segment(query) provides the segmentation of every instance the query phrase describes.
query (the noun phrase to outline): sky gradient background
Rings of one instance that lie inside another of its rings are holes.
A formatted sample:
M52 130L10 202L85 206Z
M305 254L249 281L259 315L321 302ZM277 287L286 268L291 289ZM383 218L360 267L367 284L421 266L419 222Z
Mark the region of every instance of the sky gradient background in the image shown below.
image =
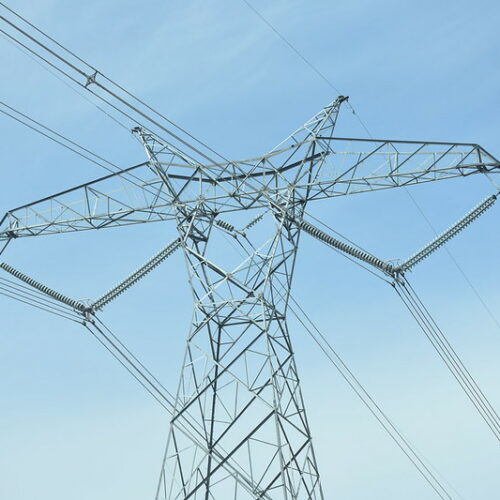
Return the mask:
M223 154L237 158L257 155L272 147L337 95L241 1L37 1L18 0L7 3L62 43ZM0 296L0 499L88 500L153 498L168 428L168 416L82 328ZM375 138L477 142L499 158L500 74L498 32L500 9L497 2L407 2L256 0L252 3L349 99ZM467 500L494 499L500 490L500 453L498 445L390 288L309 237L302 237L293 294L368 389L405 434ZM290 324L327 499L434 499L433 493L297 324ZM174 237L175 228L168 224L151 224L113 230L15 241L1 258L74 298L96 297L120 280ZM179 252L105 311L103 319L170 389L175 389L192 309L183 258ZM124 167L145 160L138 143L99 111L2 39L0 45L2 100ZM420 265L409 278L495 406L500 407L500 327L493 321L444 250ZM104 174L100 169L4 117L0 117L0 212ZM310 211L381 258L405 257L434 237L432 231L404 191L395 190L318 202ZM449 244L449 248L496 318L500 318L498 205ZM438 231L447 227L494 190L484 178L434 183L411 192ZM338 135L365 137L366 133L347 108L336 125Z

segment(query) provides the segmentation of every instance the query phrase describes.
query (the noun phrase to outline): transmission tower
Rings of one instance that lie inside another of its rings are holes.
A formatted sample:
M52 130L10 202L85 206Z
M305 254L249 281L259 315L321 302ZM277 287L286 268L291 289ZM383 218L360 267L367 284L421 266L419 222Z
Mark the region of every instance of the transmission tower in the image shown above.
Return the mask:
M177 249L182 249L188 268L188 278L195 305L177 392L170 396L150 378L144 382L165 403L171 413L170 428L156 499L244 499L315 500L324 498L287 320L291 287L301 233L306 232L335 248L370 265L401 285L405 271L443 243L439 241L398 267L363 252L324 233L306 219L305 206L318 200L482 174L499 175L500 162L477 144L448 143L341 138L336 133L337 116L348 97L338 97L267 154L252 159L232 161L222 157L47 36L13 16L8 22L8 36L82 89L101 106L106 105L116 117L126 121L145 151L147 161L8 211L0 222L0 254L17 238L91 230L166 220L177 227L178 237L128 278L91 304L71 299L3 262L0 267L59 304L77 317L140 377L145 375L137 361L123 354L123 350L98 322L97 313Z

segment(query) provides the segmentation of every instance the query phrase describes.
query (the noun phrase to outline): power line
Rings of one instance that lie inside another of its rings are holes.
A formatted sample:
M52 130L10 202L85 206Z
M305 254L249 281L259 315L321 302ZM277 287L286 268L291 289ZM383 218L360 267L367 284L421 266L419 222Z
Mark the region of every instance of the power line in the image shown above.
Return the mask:
M303 55L271 22L260 13L250 2L246 0L241 0L273 31L309 68L313 71L331 88L338 94L340 95L341 93L326 76Z
M49 306L55 309L64 312L68 312L75 313L75 317L76 315L75 310L70 307L65 305L50 298L46 295L18 284L12 282L3 278L0 278L0 286L7 287L8 291L19 295L35 302Z
M259 11L247 0L242 0L252 12L256 15L294 52L297 56L333 90L338 94L342 94L334 84L308 59L304 55L297 47L293 44ZM370 138L373 138L367 127L355 110L351 103L347 101L348 106L356 117L358 121Z
M9 43L42 68L49 73L63 84L81 97L104 114L121 127L126 130L127 133L130 133L130 129L122 122L120 122L117 118L110 114L103 108L93 101L76 87L72 85L53 70L36 57L32 55L29 51L21 47L18 42L15 41L0 30L0 35Z
M427 311L414 291L406 280L401 283L396 283L395 287L399 296L414 318L450 372L490 429L498 441L500 441L500 420L495 410L452 347L444 334L439 328L428 311Z
M429 468L413 447L378 404L348 367L340 356L333 347L326 337L318 328L307 313L303 309L295 298L290 293L290 298L294 304L299 310L306 320L315 330L316 334L310 329L300 317L293 307L290 307L291 312L297 319L328 359L375 418L413 465L438 495L442 499L447 498L452 500L452 497L433 472Z
M13 107L1 101L0 102L0 113L10 118L59 145L111 173L117 173L129 183L165 202L171 201L162 193L152 189L144 183L143 179L131 172L123 172L119 166L112 162L93 152L89 149L72 140ZM11 112L6 111L2 106L6 108Z
M163 119L168 123L176 128L181 132L187 135L191 139L226 161L228 160L222 156L206 144L191 134L186 130L150 106L142 100L108 77L100 72L92 65L87 62L75 53L63 45L15 11L7 6L1 1L0 5L7 9L11 13L49 40L64 51L79 61L114 85L119 89L148 109L159 117Z
M73 309L61 307L47 300L40 300L29 295L29 293L17 289L13 286L2 281L0 285L0 294L7 297L44 311L76 322L81 323L81 319Z
M482 397L482 401L488 409L488 412L492 417L500 431L500 417L488 399L478 385L454 349L451 345L443 332L439 327L429 311L406 278L404 280L405 287L407 286L418 305L426 315L432 326L443 340L448 349L452 354L468 379L473 386L475 390Z
M41 135L93 163L110 172L115 172L120 169L118 166L96 154L84 147L78 144L72 140L60 134L23 113L10 106L4 102L0 101L0 112ZM1 109L2 106L12 111L12 113L10 113L4 109ZM111 168L105 164L110 165L115 168ZM20 118L21 116L24 120Z
M89 92L108 106L128 119L137 126L145 126L138 121L138 117L144 118L151 125L158 128L179 143L206 160L212 163L217 163L210 155L194 146L179 134L183 134L209 152L226 161L225 158L167 118L101 73L58 42L53 39L21 16L0 2L2 6L46 39L45 43L41 41L34 35L2 16L2 20L30 43L35 44L35 49L28 46L17 38L3 30L0 30L3 34L74 83ZM158 119L166 121L170 125L176 128L178 132L174 132L158 121ZM113 89L99 82L101 78L110 83ZM97 91L103 91L103 95L91 89L94 85ZM47 41L56 46L49 48ZM61 55L59 48L67 55ZM77 59L70 61L67 57ZM151 116L150 111L157 117ZM82 69L81 64L87 67ZM150 128L144 127L150 132ZM128 101L131 97L133 102ZM134 118L130 113L135 114ZM41 48L42 53L38 53ZM48 58L52 58L51 62Z
M9 293L4 291L0 291L0 295L7 297L30 306L44 311L72 321L79 322L75 319L62 314L45 307L37 305L35 302L25 300L14 294Z

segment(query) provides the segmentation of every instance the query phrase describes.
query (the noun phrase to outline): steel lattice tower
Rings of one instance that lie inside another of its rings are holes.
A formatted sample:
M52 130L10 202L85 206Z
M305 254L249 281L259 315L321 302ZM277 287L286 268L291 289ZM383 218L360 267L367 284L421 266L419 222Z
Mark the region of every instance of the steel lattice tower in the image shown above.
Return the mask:
M287 321L288 304L301 232L308 233L394 277L405 271L333 239L305 220L305 207L316 200L402 187L483 173L500 174L500 163L480 146L468 144L343 138L336 134L337 117L346 97L337 98L270 152L249 160L227 161L183 130L172 131L172 123L72 53L61 51L62 47L49 37L35 43L41 32L29 36L15 27L11 38L24 37L34 56L41 58L112 109L131 120L134 133L148 154L145 162L8 211L0 222L0 254L16 238L100 229L133 224L168 221L177 227L178 237L143 266L92 304L73 300L2 262L0 267L80 316L86 327L109 342L95 314L178 248L182 248L187 265L189 282L195 302L177 394L163 396L171 415L169 434L156 499L238 499L315 500L324 498ZM407 269L424 256L425 252L408 262ZM140 374L140 367L134 362L130 366Z
M232 189L254 191L267 199L274 222L266 231L264 241L256 241L218 217L220 206L206 198L217 184L201 187L199 199L179 206L176 220L189 270L189 279L195 301L193 323L191 328L166 452L160 492L166 498L212 497L221 498L237 493L243 498L302 498L323 499L320 482L286 319L288 301L300 232L296 221L301 221L309 190L305 187L299 190L286 190L287 185L311 179L310 167L327 153L326 145L309 139L317 135L332 136L342 97L317 115L276 150L245 169L237 164L210 166L209 170L215 179L227 176ZM163 179L173 198L177 199L193 182L199 185L199 179L172 181L165 174L164 165L176 160L169 146L149 135L137 130L147 150L149 162ZM239 237L243 258L231 271L210 255L210 236L216 229ZM189 420L202 423L202 444L190 442L178 428L179 417L187 414ZM276 169L277 174L263 181L258 169L273 169L274 158L301 157L289 175L285 166ZM213 457L213 450L221 450L221 455L231 468L231 475ZM270 185L281 187L278 194L265 194ZM234 475L241 478L240 486Z

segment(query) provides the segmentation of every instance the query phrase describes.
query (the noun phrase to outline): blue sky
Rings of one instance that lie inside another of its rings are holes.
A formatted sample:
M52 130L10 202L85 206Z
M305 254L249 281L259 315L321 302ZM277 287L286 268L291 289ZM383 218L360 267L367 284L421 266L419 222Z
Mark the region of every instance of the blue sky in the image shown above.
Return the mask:
M65 1L12 1L8 4L117 81L227 156L240 158L265 152L336 96L242 1ZM88 500L153 498L167 431L167 415L80 327L1 297L0 372L0 497L19 500L34 498ZM477 142L499 157L500 68L497 30L500 17L498 2L294 1L256 1L252 3L347 96L375 138ZM310 238L303 237L293 293L365 385L414 444L467 499L494 499L500 490L500 448L389 288ZM433 499L434 495L296 323L290 323L327 499ZM153 224L122 229L16 241L1 258L74 298L96 297L174 238L174 226ZM144 160L143 152L129 134L2 39L0 43L2 100L125 167ZM180 252L110 307L103 318L171 389L175 388L191 312L191 297L186 283L185 268ZM413 283L493 403L500 406L500 332L445 252L439 251L410 275ZM103 174L98 168L1 116L0 212ZM434 236L404 191L392 191L319 202L311 209L315 215L383 258L405 257ZM500 319L498 205L448 246L495 316ZM484 178L443 182L413 189L412 194L438 230L449 226L494 189ZM365 133L347 108L339 118L337 134L364 137Z

